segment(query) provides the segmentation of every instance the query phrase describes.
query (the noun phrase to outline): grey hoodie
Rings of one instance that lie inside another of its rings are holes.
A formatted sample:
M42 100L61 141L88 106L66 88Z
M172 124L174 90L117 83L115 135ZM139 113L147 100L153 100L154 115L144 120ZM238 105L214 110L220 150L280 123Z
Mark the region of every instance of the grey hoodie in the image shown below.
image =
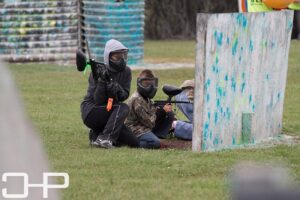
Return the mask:
M89 84L87 94L84 98L83 102L81 104L81 115L84 122L87 119L88 115L95 106L106 105L108 97L106 87L106 83L102 82L95 82L95 81L91 73L89 79ZM120 91L118 92L117 99L114 103L121 102L127 99L129 96L130 89L132 77L131 71L129 67L126 67L124 71L120 72L115 72L110 70L110 76L113 80L119 84ZM109 56L110 52L118 50L127 49L123 44L116 40L112 39L106 43L104 54L104 61L109 69Z
M111 52L119 50L124 50L124 49L128 50L128 48L126 47L120 42L114 39L110 39L109 42L108 40L105 46L104 55L104 62L110 71L115 72L117 72L112 68L110 67L109 62L109 56Z

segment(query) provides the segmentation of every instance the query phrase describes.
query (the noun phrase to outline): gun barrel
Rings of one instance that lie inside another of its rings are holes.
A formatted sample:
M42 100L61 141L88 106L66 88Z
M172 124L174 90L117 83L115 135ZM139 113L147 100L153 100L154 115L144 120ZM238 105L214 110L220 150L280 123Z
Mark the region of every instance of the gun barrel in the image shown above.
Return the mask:
M192 102L188 101L173 101L159 100L154 100L154 103L157 105L173 104L183 104L181 103L186 104L192 104Z
M86 64L86 58L84 53L80 50L79 49L76 53L76 62L77 70L80 71L84 71Z

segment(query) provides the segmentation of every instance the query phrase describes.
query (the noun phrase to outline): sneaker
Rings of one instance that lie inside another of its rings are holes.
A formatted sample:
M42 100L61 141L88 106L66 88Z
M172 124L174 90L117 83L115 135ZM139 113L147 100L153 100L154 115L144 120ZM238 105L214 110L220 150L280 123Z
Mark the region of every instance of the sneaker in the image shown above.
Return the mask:
M92 142L94 142L97 138L98 135L95 131L91 130L89 132L89 142L91 146Z
M97 147L110 149L108 148L114 148L113 144L111 143L113 142L107 139L102 139L99 135L96 140L91 142L91 145Z

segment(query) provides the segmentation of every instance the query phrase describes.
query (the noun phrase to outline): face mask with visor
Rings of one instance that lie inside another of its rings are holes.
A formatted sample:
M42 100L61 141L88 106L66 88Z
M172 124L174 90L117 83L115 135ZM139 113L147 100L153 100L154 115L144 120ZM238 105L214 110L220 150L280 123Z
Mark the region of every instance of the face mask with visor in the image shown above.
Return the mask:
M112 71L117 72L121 72L126 68L127 62L128 50L126 49L122 50L115 51L110 53L109 60L109 66L110 66Z
M158 83L158 78L154 77L152 78L138 78L137 81L137 89L138 91L143 97L152 99L155 95L157 91Z

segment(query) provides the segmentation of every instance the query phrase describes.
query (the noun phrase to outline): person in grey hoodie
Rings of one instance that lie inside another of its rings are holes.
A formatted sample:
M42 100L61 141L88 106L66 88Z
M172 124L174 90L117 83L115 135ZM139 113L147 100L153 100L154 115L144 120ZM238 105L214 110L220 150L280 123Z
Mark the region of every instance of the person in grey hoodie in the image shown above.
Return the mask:
M132 77L131 71L127 64L127 60L128 48L124 46L121 42L113 39L106 42L104 53L104 62L110 77L112 81L108 82L100 79L94 80L91 72L89 79L89 84L86 96L81 104L81 114L84 124L91 129L89 134L90 144L97 147L110 148L121 145L127 145L133 147L138 147L139 145L138 139L135 136L124 124L124 122L129 112L128 104L121 103L129 97L129 95ZM110 99L113 99L111 109L107 109Z

